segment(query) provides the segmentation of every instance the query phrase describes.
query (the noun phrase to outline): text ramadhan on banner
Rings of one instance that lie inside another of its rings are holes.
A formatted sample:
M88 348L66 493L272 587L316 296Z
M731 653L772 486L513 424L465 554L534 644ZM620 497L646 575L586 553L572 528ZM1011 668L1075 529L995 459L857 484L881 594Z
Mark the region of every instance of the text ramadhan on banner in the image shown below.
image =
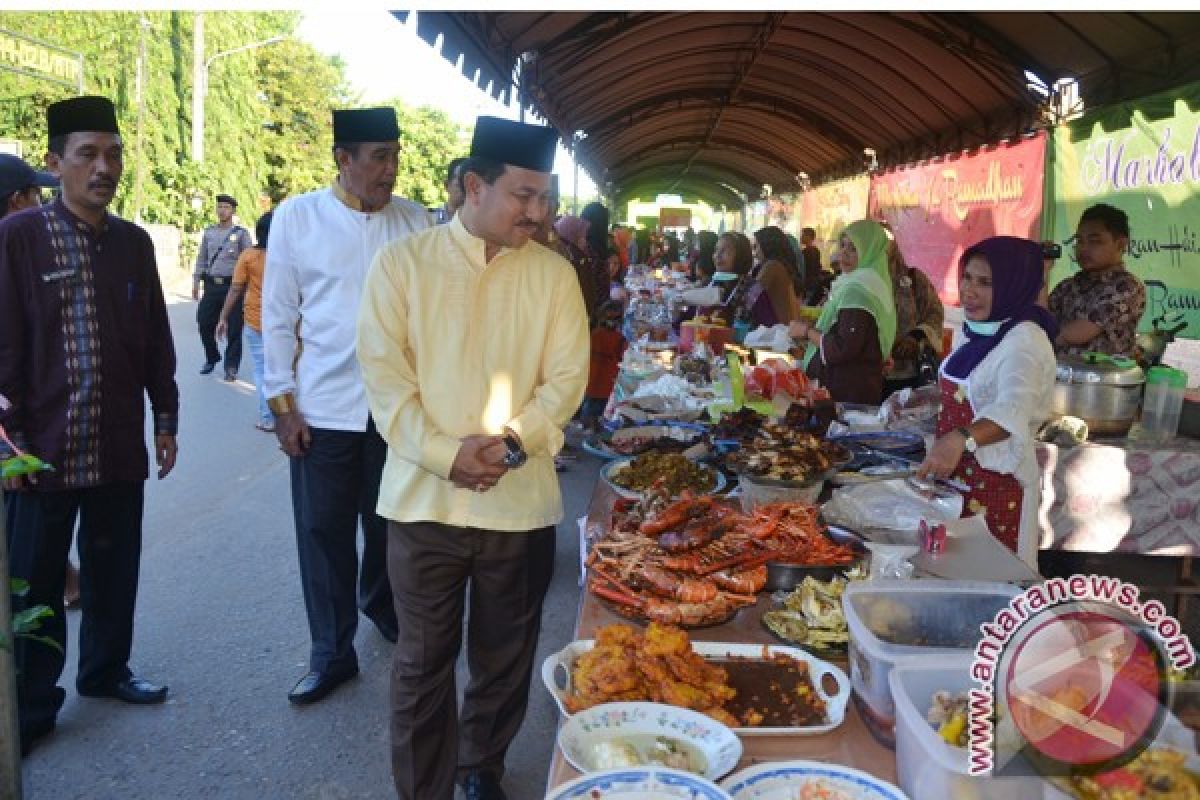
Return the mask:
M981 149L973 153L871 175L869 217L888 221L907 264L925 271L945 303L958 304L957 263L966 248L991 235L1007 235L1040 238L1045 166L1046 140L1043 133L1008 144Z

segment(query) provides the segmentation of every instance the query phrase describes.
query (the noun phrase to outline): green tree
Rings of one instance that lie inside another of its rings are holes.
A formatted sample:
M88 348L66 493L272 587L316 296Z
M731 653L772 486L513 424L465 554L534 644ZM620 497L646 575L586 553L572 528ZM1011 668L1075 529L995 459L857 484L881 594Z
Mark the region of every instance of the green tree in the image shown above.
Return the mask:
M125 176L113 208L121 216L175 225L192 234L213 220L212 197L221 191L239 198L241 217L250 223L267 207L290 192L305 191L325 182L330 174L328 131L329 109L350 100L343 65L295 39L222 57L212 62L205 105L206 162L198 165L190 157L194 12L53 12L0 13L0 27L84 53L85 92L102 94L113 99L126 148ZM45 149L45 107L76 93L71 89L0 70L0 131L23 142L26 154L35 161ZM204 52L208 56L275 36L293 34L299 21L299 12L206 13Z
M447 199L443 184L447 165L453 158L466 155L469 149L470 132L456 123L443 111L426 106L413 108L396 99L392 104L396 109L401 135L401 145L396 192L402 196L429 207L441 205Z

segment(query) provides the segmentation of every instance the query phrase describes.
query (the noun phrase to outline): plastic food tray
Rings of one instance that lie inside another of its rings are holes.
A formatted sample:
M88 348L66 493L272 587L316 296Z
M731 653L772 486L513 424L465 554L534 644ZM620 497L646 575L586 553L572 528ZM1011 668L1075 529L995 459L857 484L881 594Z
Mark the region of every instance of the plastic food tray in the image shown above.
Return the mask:
M835 730L844 722L846 708L850 695L850 681L841 669L798 648L784 646L694 641L690 644L694 652L707 659L720 659L732 657L751 659L767 659L778 653L808 663L809 675L816 692L825 703L829 721L826 725L785 727L741 727L732 729L741 736L806 735L822 734ZM564 716L571 716L565 705L565 698L571 693L571 673L579 656L593 648L595 640L577 640L544 659L541 674L544 685L554 698ZM837 682L837 691L830 696L821 684L827 675Z
M980 637L979 625L992 619L1022 588L1002 583L932 580L875 580L850 583L843 596L843 607L850 634L848 651L853 689L866 706L868 721L887 735L895 719L895 709L888 680L892 667L901 659L917 656L942 655L973 651Z

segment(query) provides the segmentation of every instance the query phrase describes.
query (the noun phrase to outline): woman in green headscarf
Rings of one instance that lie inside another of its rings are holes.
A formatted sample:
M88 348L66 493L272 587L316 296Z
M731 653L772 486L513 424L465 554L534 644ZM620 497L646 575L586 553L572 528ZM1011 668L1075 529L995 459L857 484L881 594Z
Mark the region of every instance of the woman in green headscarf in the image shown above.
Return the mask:
M850 224L840 236L839 264L842 274L834 283L828 301L814 325L803 319L791 323L790 333L803 350L803 363L808 376L819 381L828 390L835 401L878 405L882 399L884 360L893 348L897 322L887 253L889 238L884 228L875 221L861 220Z

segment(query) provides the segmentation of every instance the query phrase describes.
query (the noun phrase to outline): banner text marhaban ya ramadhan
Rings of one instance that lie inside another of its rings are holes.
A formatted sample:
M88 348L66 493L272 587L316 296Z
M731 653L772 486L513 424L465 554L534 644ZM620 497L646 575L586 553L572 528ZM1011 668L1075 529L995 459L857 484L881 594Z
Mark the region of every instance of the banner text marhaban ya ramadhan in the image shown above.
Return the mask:
M916 208L924 208L928 215L936 214L945 204L960 222L966 219L972 207L991 206L1003 202L1020 200L1024 194L1024 182L1022 174L1006 174L1000 160L992 160L988 166L986 178L978 181L960 180L958 168L946 165L940 172L940 180L933 180L918 188L908 181L903 180L893 185L877 181L872 188L877 194L879 210L885 214Z
M1200 123L1193 126L1190 137L1176 142L1173 126L1165 125L1156 149L1152 154L1128 155L1131 140L1147 136L1142 129L1134 129L1115 135L1097 137L1088 143L1082 155L1080 170L1081 185L1091 195L1191 183L1200 185Z

